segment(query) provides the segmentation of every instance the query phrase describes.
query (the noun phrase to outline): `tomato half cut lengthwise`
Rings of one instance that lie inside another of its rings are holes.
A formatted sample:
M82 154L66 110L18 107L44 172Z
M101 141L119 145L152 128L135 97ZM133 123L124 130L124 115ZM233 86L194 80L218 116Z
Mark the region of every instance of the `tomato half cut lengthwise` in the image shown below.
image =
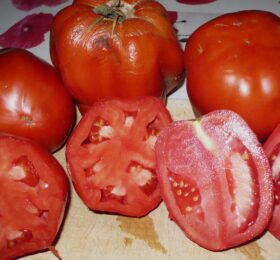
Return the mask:
M161 199L155 167L155 156L154 147L157 136L161 129L169 124L172 120L169 113L164 104L160 99L152 97L145 97L135 100L109 100L101 102L96 102L82 118L72 133L66 145L66 154L67 166L76 190L80 197L89 208L93 210L139 217L145 215L158 206Z
M226 110L220 110L208 114L196 121L181 121L171 124L162 131L156 142L156 154L158 178L163 199L170 213L170 217L177 223L189 238L201 246L214 251L222 250L242 244L262 234L271 217L273 204L273 186L271 172L267 158L255 135L244 121L236 113Z
M276 238L280 240L280 126L279 124L268 138L263 147L266 154L267 154L272 171L272 175L273 177L275 198L274 202L275 202L272 219L268 227L268 229Z
M14 137L1 135L0 138L0 239L0 258L1 260L14 258L49 248L53 243L62 221L64 214L68 190L68 183L66 175L63 169L53 156L44 149L28 141Z

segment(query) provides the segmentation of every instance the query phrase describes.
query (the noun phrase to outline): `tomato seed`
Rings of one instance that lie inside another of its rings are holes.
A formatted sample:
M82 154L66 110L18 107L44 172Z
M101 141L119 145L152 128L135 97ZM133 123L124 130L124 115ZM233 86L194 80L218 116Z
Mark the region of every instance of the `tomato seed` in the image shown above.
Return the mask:
M199 197L198 196L194 196L193 198L193 202L194 200L195 202L199 200Z

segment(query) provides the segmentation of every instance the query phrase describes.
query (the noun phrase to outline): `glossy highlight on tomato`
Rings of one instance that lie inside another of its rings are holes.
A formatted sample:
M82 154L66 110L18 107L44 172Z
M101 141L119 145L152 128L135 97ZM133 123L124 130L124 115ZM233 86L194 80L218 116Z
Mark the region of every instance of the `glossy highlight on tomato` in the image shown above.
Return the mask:
M172 121L171 117L163 102L159 99L154 97L144 97L137 99L121 100L117 99L95 102L91 108L85 114L79 122L77 126L73 131L66 145L66 158L68 171L77 192L85 204L92 210L139 217L145 215L158 206L161 199L155 167L155 155L154 146L158 135L162 129Z
M266 141L263 147L266 154L267 154L272 171L273 180L274 186L274 202L275 202L272 219L270 222L268 229L276 238L280 240L280 125L278 125L271 134Z
M22 49L4 49L0 51L0 132L8 133L28 138L37 142L49 150L53 152L60 148L64 143L71 129L75 119L75 113L74 104L69 94L65 88L59 76L53 67L30 52Z
M185 50L185 59L187 79L187 91L191 102L196 110L202 114L218 109L229 109L234 111L242 116L257 135L260 141L264 142L269 135L280 121L280 108L279 104L280 96L280 32L279 28L280 24L280 18L271 12L246 10L238 12L225 14L214 19L204 24L194 31L188 40Z
M199 245L207 249L215 251L223 250L243 244L263 234L272 216L273 202L273 185L271 172L267 158L256 136L240 116L230 110L216 110L194 121L180 121L172 123L161 131L156 143L156 166L161 194L171 217L189 238Z
M73 4L61 10L55 17L50 36L50 51L53 64L59 70L65 85L74 98L83 108L87 108L95 101L110 98L134 98L144 96L154 96L163 98L180 84L184 76L184 68L183 53L166 10L162 5L155 1L145 0L141 1L133 0L110 1L106 0L75 0Z
M4 135L0 135L0 195L0 260L10 260L28 254L40 251L45 250L51 247L60 228L64 214L68 191L68 181L63 168L53 156L40 146L26 139Z

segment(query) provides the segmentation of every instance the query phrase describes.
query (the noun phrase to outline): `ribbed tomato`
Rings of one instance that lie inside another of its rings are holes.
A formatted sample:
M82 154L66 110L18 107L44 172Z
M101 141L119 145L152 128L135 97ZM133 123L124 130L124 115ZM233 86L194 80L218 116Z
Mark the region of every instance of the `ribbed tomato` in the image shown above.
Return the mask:
M166 94L174 89L182 79L184 70L183 54L167 12L163 6L156 1L146 0L121 0L117 1L101 0L76 0L72 5L65 8L56 15L51 31L51 43L50 50L53 63L58 69L67 88L80 105L87 109L94 101L112 97L131 98L142 96L153 96L165 98Z

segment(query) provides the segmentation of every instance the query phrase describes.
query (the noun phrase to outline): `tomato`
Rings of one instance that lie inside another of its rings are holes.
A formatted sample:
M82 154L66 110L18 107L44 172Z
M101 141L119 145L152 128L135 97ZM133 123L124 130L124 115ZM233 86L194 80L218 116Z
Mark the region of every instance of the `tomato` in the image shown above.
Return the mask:
M180 3L195 5L196 4L205 4L210 3L215 1L217 0L175 0Z
M95 101L110 98L133 98L143 96L153 96L165 98L166 94L173 90L182 81L184 70L183 52L178 41L167 12L162 5L155 1L145 0L123 0L119 1L97 0L76 0L72 5L65 8L56 15L51 31L50 51L53 63L58 69L67 88L81 106L87 108Z
M10 259L49 248L53 243L62 221L68 192L68 183L65 172L62 167L49 152L38 145L26 139L21 139L18 137L0 135L0 148L1 152L0 157L0 259Z
M275 204L272 219L269 225L268 229L276 238L280 240L280 169L279 165L280 159L280 125L278 125L266 141L263 147L266 154L267 154L272 171L272 173L274 184L275 200Z
M73 102L67 91L64 87L61 80L53 67L28 51L20 49L5 49L0 52L0 132L5 132L31 139L39 143L51 151L55 151L63 144L71 129L75 118L75 111Z
M185 56L187 79L187 90L189 98L195 109L204 114L217 109L229 109L234 111L242 116L257 135L260 141L263 142L273 130L280 121L280 108L279 104L280 96L280 32L279 28L280 24L280 18L273 14L265 11L249 11L251 10L222 15L206 23L193 32L188 41L185 50Z
M87 111L73 131L66 145L66 156L67 166L75 188L77 192L83 201L90 209L138 217L145 215L160 204L161 198L155 168L155 159L154 146L157 136L161 129L172 121L169 113L160 99L153 97L144 97L144 98L125 100L110 100L97 102Z
M226 110L216 110L195 121L182 121L171 124L160 133L156 143L156 156L158 179L163 198L171 217L185 233L188 237L202 247L215 251L227 249L244 243L262 234L267 226L272 214L273 202L273 185L270 167L266 156L257 138L245 122L236 113Z

